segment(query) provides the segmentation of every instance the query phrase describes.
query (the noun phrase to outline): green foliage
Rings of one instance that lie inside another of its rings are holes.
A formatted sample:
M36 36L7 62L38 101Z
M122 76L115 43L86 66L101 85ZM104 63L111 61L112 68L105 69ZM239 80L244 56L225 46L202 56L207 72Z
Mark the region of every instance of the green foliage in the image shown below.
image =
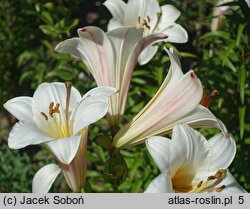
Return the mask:
M54 51L56 44L69 37L76 36L76 29L88 25L95 25L105 29L111 16L98 0L64 0L54 1L40 0L13 0L0 3L0 60L0 84L1 110L9 121L8 131L14 123L11 117L2 109L2 104L14 96L27 95L32 95L34 90L41 82L64 81L70 80L79 90L82 94L96 85L86 66L81 62L65 54L59 54ZM250 60L249 41L250 32L249 9L243 0L239 0L229 4L231 12L223 16L224 23L219 30L211 32L210 28L213 15L213 0L205 1L180 1L160 0L161 5L168 3L174 4L182 13L177 22L184 26L189 34L189 42L185 44L175 44L171 45L178 50L185 71L193 67L204 85L204 91L208 93L215 89L219 91L219 95L212 102L210 108L215 115L223 121L233 135L237 143L237 154L233 164L230 169L239 182L248 190L250 190L249 150L250 142L250 105L249 72ZM96 124L91 126L89 131L87 184L83 190L87 192L110 192L114 191L125 192L143 192L152 179L158 175L159 171L147 151L145 145L139 145L133 148L116 153L115 159L108 158L110 139L95 138L100 135L111 136L106 120L103 119ZM0 135L0 191L9 192L30 192L32 179L36 171L43 166L54 161L53 156L44 148L37 146L33 146L17 151L10 150L7 146L3 132L1 130ZM144 66L137 66L133 76L123 123L124 124L139 112L155 93L165 78L169 65L169 59L161 49L150 63ZM70 191L62 176L60 176L52 187L51 192L66 192ZM201 131L208 137L213 136L218 130L206 129ZM119 178L116 187L112 187L107 181L112 182L111 174ZM118 161L118 168L110 169L113 161ZM169 46L171 44L158 44L162 46Z

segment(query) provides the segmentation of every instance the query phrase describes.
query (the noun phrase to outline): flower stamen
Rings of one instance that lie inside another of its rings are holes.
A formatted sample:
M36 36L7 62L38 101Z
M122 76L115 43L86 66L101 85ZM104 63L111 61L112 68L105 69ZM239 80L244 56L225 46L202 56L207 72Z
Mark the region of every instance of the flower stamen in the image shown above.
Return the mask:
M200 188L203 183L203 181L200 181L197 186L197 188Z
M208 107L211 103L212 99L218 95L219 94L217 90L213 90L210 94L209 96L208 94L204 92L203 95L202 99L201 100L200 104L204 106L204 107Z
M223 169L219 169L215 174L216 175L208 176L207 180L203 183L203 181L201 181L197 184L196 188L189 192L201 192L214 190L218 192L222 191L225 187L225 185L224 185L219 188L215 189L215 185L216 187L224 178L226 174L227 170Z
M44 120L48 121L48 116L43 112L41 112L41 115L46 119Z
M221 192L225 187L225 185L223 185L215 190L217 191L215 192Z

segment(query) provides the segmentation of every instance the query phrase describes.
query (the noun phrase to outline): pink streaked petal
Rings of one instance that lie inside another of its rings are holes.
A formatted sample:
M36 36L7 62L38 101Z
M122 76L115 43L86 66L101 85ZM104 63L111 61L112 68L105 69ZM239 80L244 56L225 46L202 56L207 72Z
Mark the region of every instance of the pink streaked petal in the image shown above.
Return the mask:
M79 29L78 30L78 34L80 38L69 39L60 43L56 47L56 51L63 53L67 53L75 55L81 58L84 63L88 66L90 71L98 84L104 86L115 86L115 78L114 55L112 46L110 40L107 36L104 31L97 27L91 26Z

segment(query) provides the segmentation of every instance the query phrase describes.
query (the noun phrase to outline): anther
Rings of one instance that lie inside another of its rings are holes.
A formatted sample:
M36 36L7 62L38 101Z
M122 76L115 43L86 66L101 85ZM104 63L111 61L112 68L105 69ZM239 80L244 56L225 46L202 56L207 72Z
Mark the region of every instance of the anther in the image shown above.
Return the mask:
M225 187L225 185L223 185L215 190L217 191L215 192L221 192Z
M218 96L219 92L216 90L214 90L212 91L210 96L213 97Z
M197 186L197 188L200 188L203 183L203 181L200 181Z
M217 179L220 179L222 176L222 172L221 171L217 171L215 175L213 176Z
M139 25L141 21L141 18L142 17L138 16L138 21L137 19L138 23Z
M217 178L214 176L208 176L207 181L213 180Z
M149 16L147 16L147 19L150 24L150 22L151 20Z
M49 106L49 110L52 110L54 106L54 102L51 102Z
M39 113L46 119L44 120L48 120L48 116L43 112Z
M55 108L54 109L55 114L56 113L60 113L59 109L60 105L61 104L57 103Z

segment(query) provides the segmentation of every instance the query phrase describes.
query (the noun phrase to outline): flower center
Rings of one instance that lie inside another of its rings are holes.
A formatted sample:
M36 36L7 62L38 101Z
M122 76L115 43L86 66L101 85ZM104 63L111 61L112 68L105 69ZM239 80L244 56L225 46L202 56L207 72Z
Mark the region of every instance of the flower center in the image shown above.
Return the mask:
M157 21L154 26L152 22L151 23L151 18L147 15L145 19L144 18L143 20L141 16L138 16L137 22L137 26L135 27L139 28L143 28L144 30L143 36L146 36L150 34L151 33L153 33L156 28L157 27L161 17L162 13L157 13Z
M66 107L65 111L63 110L62 109L60 103L51 102L48 108L48 116L45 112L41 112L41 116L43 117L46 122L49 129L49 135L54 138L62 138L69 137L72 133L69 122L70 113L69 112L69 107L71 91L71 87L72 87L71 83L67 82L65 83L66 91Z
M189 169L188 170L186 166L179 169L178 170L172 178L171 181L172 179L173 190L177 193L198 193L210 191L216 190L214 191L218 192L222 191L225 187L224 185L218 188L215 188L224 178L226 174L227 170L225 169L221 169L217 171L214 175L208 177L206 181L200 181L197 185L192 182L194 178L195 174L195 169Z

